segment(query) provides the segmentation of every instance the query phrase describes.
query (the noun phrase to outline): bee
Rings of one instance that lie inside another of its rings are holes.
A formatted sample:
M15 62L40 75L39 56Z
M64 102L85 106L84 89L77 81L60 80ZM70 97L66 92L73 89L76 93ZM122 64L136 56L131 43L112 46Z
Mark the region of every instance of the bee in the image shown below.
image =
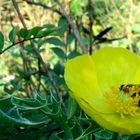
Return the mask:
M140 84L128 84L126 85L121 85L119 89L121 91L126 94L130 95L130 97L135 98L136 97L140 97ZM140 108L140 101L139 99L138 105Z
M121 85L119 89L121 90L119 91L122 91L127 94L131 96L133 98L137 96L135 95L140 96L140 84L128 84L126 85Z

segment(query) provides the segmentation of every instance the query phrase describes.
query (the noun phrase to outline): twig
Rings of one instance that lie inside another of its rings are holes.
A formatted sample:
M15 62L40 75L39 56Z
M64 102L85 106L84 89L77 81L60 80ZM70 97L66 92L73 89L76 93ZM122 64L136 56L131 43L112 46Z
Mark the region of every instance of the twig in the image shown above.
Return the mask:
M63 6L60 2L59 0L53 0L56 1L57 4L59 5L61 13L66 19L70 26L73 31L74 34L79 43L80 46L83 52L86 53L87 52L85 48L84 49L84 45L81 37L76 25L71 19L70 17L65 10Z
M27 3L31 5L41 6L42 7L55 12L59 14L60 16L61 14L61 12L56 9L54 9L54 8L49 6L46 4L44 4L40 2L34 2L30 0L26 0Z
M89 53L91 56L93 49L93 45L92 47L93 43L93 40L92 42L93 37L92 30L93 22L92 9L92 0L88 0L88 4L89 8L88 7L89 11L88 11L90 23L89 24L89 32L90 30L89 35Z
M16 2L16 0L12 0L13 4L15 8L19 18L21 22L25 29L26 27L26 25L23 19L22 20L22 16L20 12L20 11Z
M82 51L86 53L87 52L85 48L84 49L84 45L79 32L76 25L71 19L70 17L66 12L64 8L61 3L57 0L55 0L58 4L61 10L62 11L57 11L59 10L52 8L54 7L49 7L48 5L40 3L41 2L33 2L30 0L26 0L27 3L30 4L43 7L44 8L48 9L57 13L65 17L68 23L73 31L74 35L78 41L80 46L82 50Z
M0 50L0 55L4 53L4 52L17 45L18 44L20 44L26 41L32 40L36 38L37 37L31 37L33 38L24 39L17 42L13 43L9 46L3 50L1 52Z
M35 87L32 87L31 85L32 84L34 86L33 80L32 79L29 75L29 68L27 66L27 62L24 52L24 48L23 43L25 40L24 41L22 40L21 42L20 38L19 36L20 48L21 56L23 61L23 65L24 71L26 78L29 78L27 79L31 82L30 86L29 84L26 84L25 86L29 97L29 94L31 90L32 92ZM16 0L12 0L13 4L13 6L14 6L20 20L24 28L26 28L26 25L23 19L18 6L16 2ZM7 48L6 49L5 51L10 48L14 46L16 44L14 43L13 42L14 45L12 45ZM30 95L35 96L33 94ZM28 40L30 40L29 38Z
M27 59L24 52L24 46L23 41L22 43L20 37L18 37L18 39L20 43L20 52L23 64L24 73L26 77L29 77L30 82L31 80L32 79L28 76L29 74L29 70L28 66ZM15 0L12 0L14 8L15 8L19 18L21 20L22 24L24 24L24 26L26 26L23 21L22 20L21 14L19 9L17 5ZM28 93L30 93L29 89L31 88L31 85L26 84L25 86L26 86L27 95L30 96L30 94Z
M37 56L39 61L40 61L43 67L43 69L46 73L48 75L48 79L49 79L52 85L52 86L56 92L57 93L59 93L59 91L55 83L55 82L52 77L48 70L48 68L42 58L38 50L34 45L32 41L30 41L31 44L33 49ZM18 14L20 20L24 28L26 28L26 25L19 10L18 6L15 0L11 0L15 2L14 3L16 6L15 7Z

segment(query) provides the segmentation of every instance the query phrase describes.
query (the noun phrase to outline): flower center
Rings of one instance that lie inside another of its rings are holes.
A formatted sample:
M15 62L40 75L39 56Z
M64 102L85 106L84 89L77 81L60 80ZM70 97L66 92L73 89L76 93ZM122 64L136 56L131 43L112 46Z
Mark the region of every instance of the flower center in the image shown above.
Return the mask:
M133 116L137 115L138 109L140 106L140 85L136 85L128 84L129 85L125 85L115 86L111 87L109 91L104 94L106 100L109 104L115 108L115 111L121 115L121 117L129 116Z

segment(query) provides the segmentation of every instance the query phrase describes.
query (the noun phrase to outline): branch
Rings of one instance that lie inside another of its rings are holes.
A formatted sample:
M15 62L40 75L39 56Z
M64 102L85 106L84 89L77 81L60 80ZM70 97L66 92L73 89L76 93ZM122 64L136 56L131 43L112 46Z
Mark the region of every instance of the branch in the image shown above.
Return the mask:
M49 6L46 4L45 4L38 2L34 2L30 0L26 0L27 3L31 5L41 6L42 7L55 12L59 14L60 16L61 14L61 12L56 9L54 9L54 8Z
M92 30L93 22L92 9L93 11L92 6L92 0L88 0L88 4L89 8L88 7L89 11L88 9L89 19L90 23L89 24L89 42L90 40L89 45L89 53L91 56L93 49L93 40L92 42L93 37Z
M40 61L42 65L44 70L48 76L48 78L50 81L52 85L52 86L56 92L57 93L59 93L59 91L56 85L56 84L48 70L48 68L45 63L38 50L35 46L31 40L30 41L30 42L34 51L35 52L37 56L39 61ZM24 28L26 28L26 25L19 10L18 6L15 0L12 0L14 5L15 5L16 10L18 14L20 20Z
M83 42L79 32L76 25L72 20L65 10L63 6L60 2L59 0L55 0L58 5L59 5L61 12L61 14L65 17L71 28L72 29L75 36L78 41L81 48L84 53L88 52L85 50Z
M15 8L19 18L21 22L24 27L25 29L26 27L26 25L23 19L18 6L16 2L16 0L12 0L13 4Z
M20 43L20 52L22 60L24 72L25 76L30 78L28 79L30 80L33 85L34 85L33 81L32 81L31 77L29 77L29 72L28 61L26 56L24 52L24 46L23 42L22 42L20 37L18 35L18 39ZM16 2L16 0L12 0L13 5L17 13L20 20L25 28L26 28L26 26L23 20L18 6ZM26 84L25 86L27 93L28 97L29 96L31 95L28 93L30 93L29 88L31 89L31 85ZM10 48L13 46L9 46ZM5 51L8 49L9 49L8 47Z
M48 9L57 13L60 15L64 16L66 19L68 23L73 31L74 35L78 41L81 48L83 52L87 52L86 51L84 47L84 45L79 32L77 28L76 24L74 24L74 23L71 19L70 17L66 12L64 8L61 3L57 0L55 0L59 6L61 10L61 11L56 10L58 9L54 9L54 8L49 6L45 4L43 4L39 2L33 2L30 0L26 0L27 3L33 5L40 6L44 8Z
M34 37L21 40L17 42L12 43L11 45L1 51L0 50L0 55L4 53L4 52L17 45L23 43L27 41L32 41L30 40L42 38L44 37L42 36L38 37Z

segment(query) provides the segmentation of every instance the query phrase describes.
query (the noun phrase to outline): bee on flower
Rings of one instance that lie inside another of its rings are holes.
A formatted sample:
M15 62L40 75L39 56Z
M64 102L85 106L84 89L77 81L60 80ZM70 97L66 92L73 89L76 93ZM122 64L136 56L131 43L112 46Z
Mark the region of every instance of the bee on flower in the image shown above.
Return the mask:
M67 61L65 65L65 72L64 77L67 85L71 91L71 95L78 103L83 110L93 119L99 124L103 127L110 130L115 132L119 132L125 134L140 134L140 57L126 49L122 48L102 48L91 55L85 54L82 55Z

